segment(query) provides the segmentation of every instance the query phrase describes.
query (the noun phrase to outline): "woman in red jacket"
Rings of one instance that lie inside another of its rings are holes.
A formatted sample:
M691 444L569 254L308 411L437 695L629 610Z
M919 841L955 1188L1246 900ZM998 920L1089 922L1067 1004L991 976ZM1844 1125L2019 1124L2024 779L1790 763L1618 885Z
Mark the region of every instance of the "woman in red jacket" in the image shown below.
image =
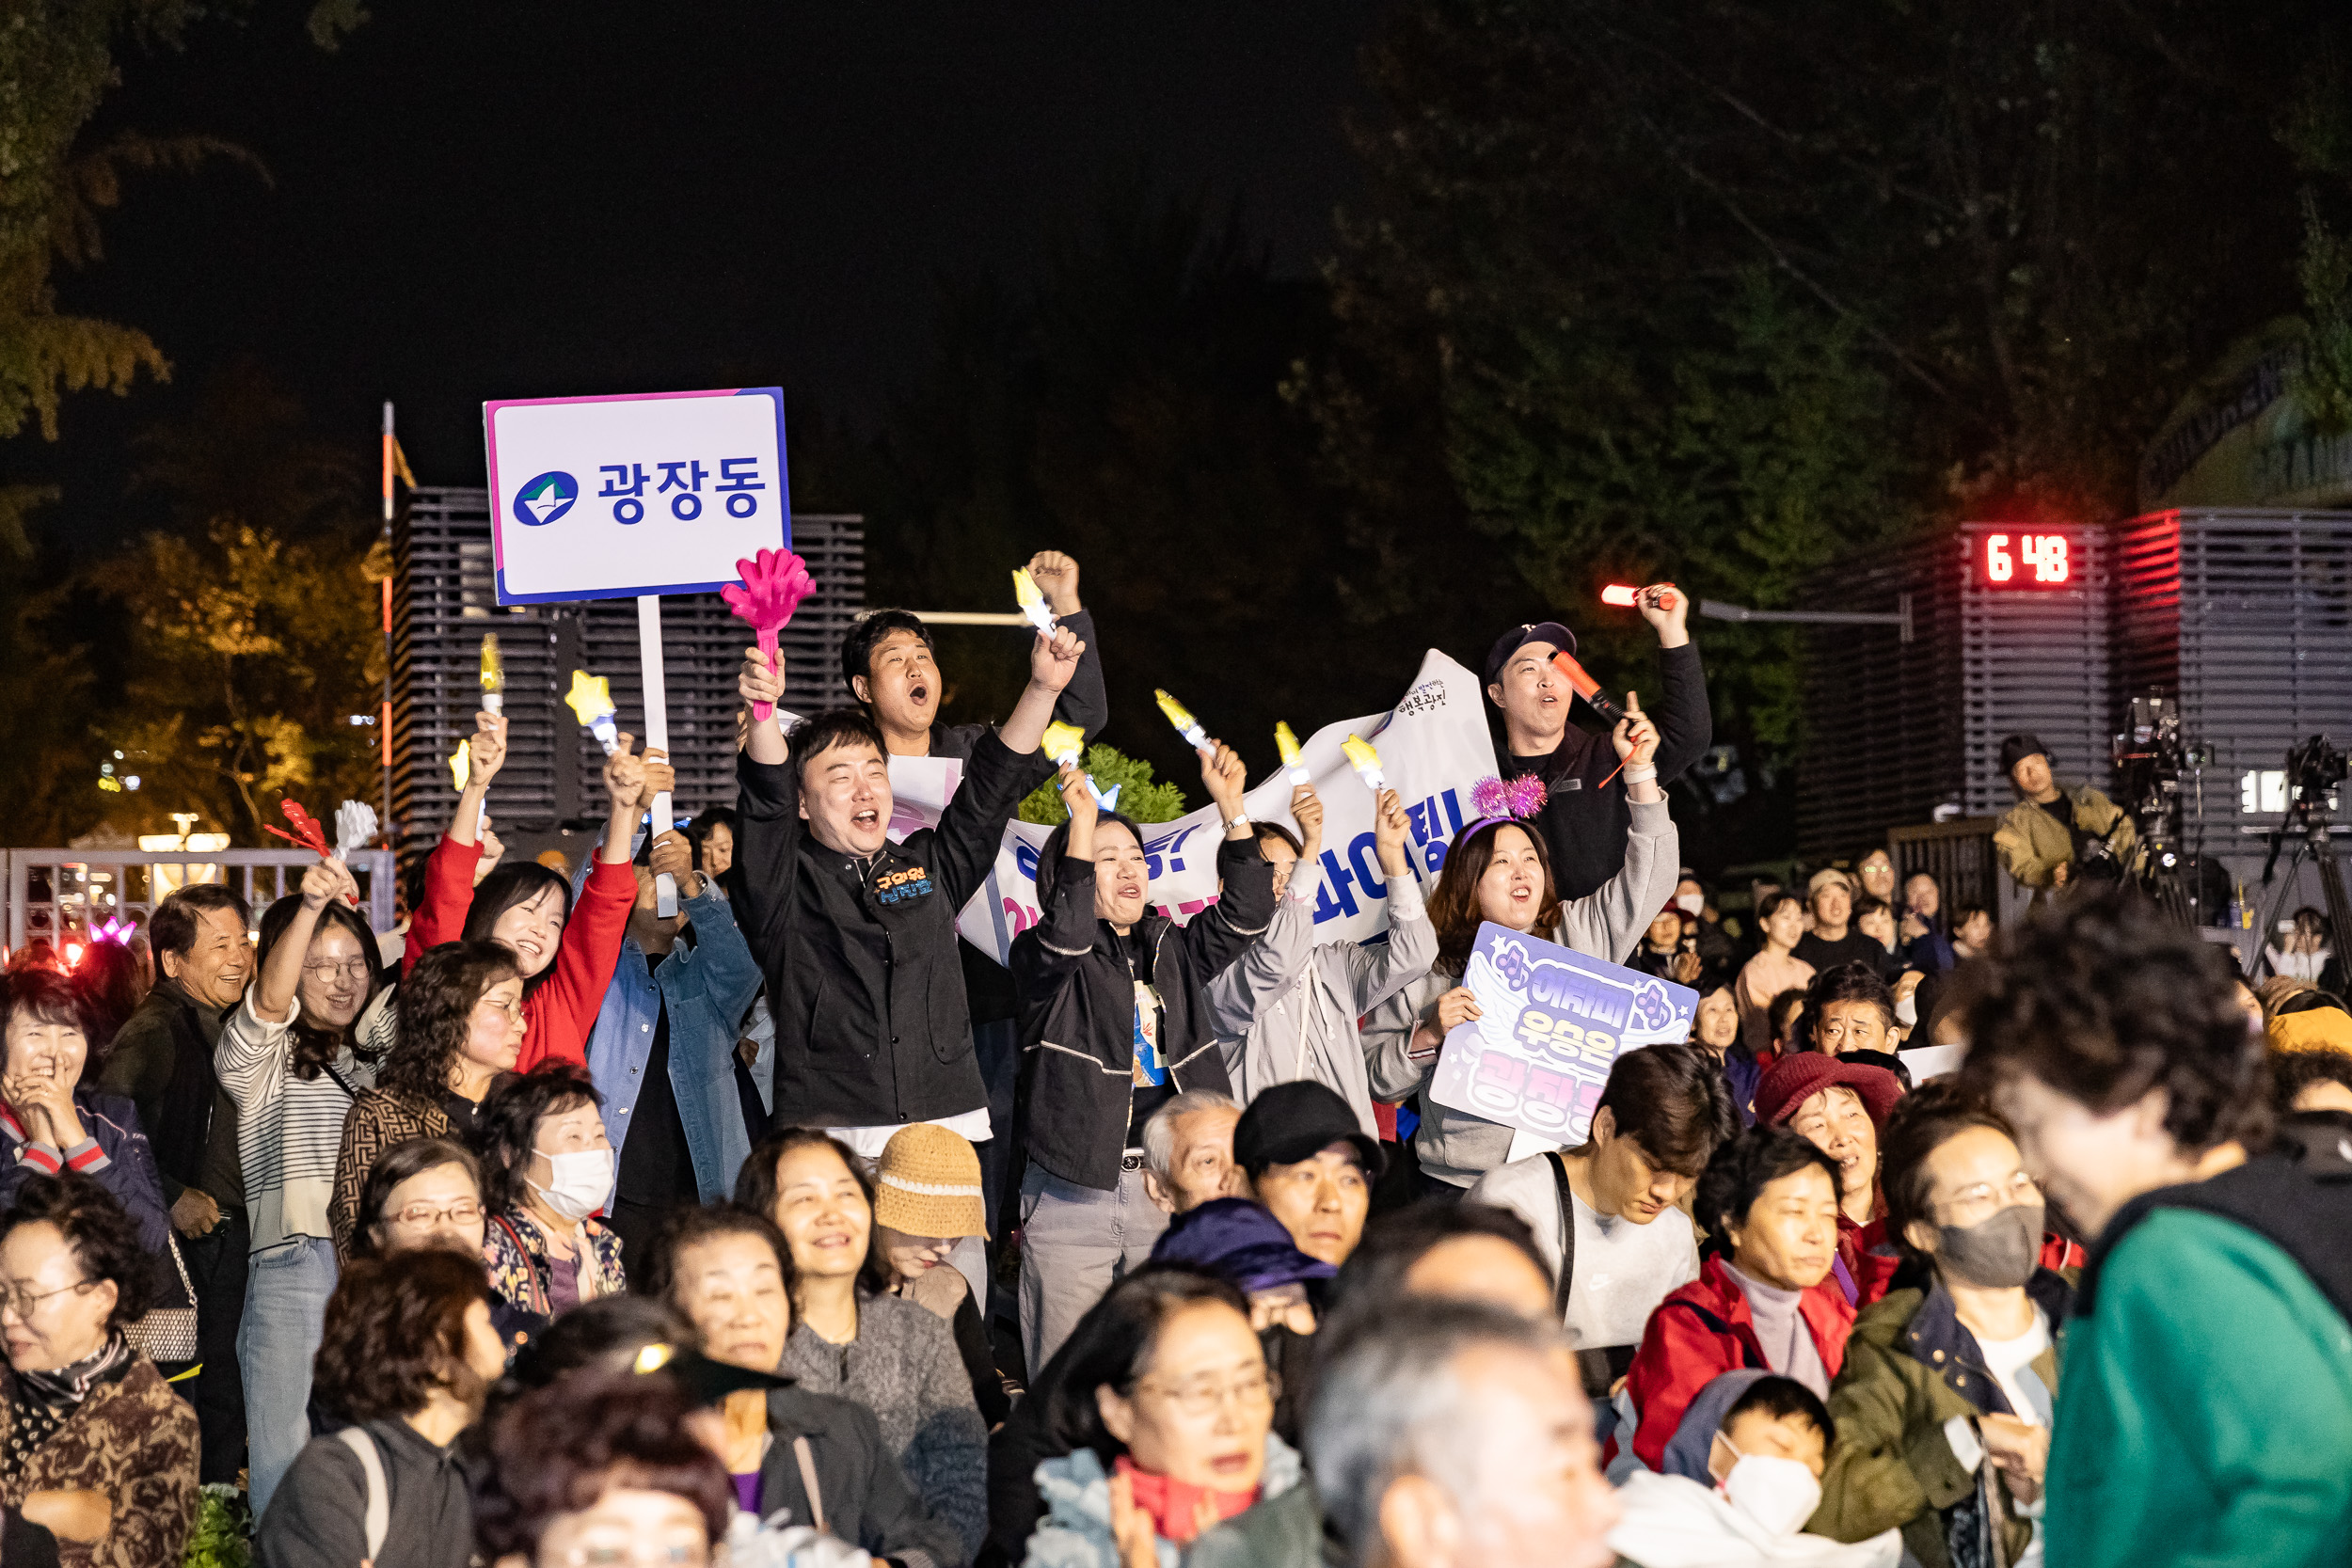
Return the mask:
M1856 1312L1830 1275L1836 1258L1839 1181L1836 1164L1814 1144L1785 1129L1757 1125L1717 1149L1695 1191L1692 1212L1706 1222L1711 1242L1698 1278L1670 1293L1651 1314L1625 1386L1639 1419L1631 1446L1642 1464L1657 1471L1693 1396L1720 1373L1744 1368L1767 1370L1800 1382L1825 1400L1839 1370Z
M562 1059L585 1065L585 1045L615 968L638 886L630 863L636 827L655 795L671 790L675 776L664 752L632 753L633 736L623 733L602 773L611 804L607 831L575 909L569 882L560 873L532 862L502 863L474 885L482 850L477 835L488 784L506 759L506 719L479 712L476 732L469 740L469 771L449 828L427 862L423 904L413 912L406 942L405 971L429 947L460 938L494 940L513 952L524 987L523 1012L528 1030L515 1070L526 1072L544 1060Z

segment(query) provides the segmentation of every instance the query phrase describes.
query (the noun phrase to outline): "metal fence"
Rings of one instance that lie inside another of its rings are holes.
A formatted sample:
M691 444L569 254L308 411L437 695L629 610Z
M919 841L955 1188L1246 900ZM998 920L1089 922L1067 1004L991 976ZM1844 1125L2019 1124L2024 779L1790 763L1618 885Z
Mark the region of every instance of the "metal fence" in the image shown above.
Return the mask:
M37 941L57 948L88 939L110 920L143 927L154 906L181 886L223 882L244 896L257 919L269 901L298 889L303 871L316 863L316 855L298 849L220 850L213 852L83 848L24 848L0 850L5 865L7 947L11 952ZM370 927L380 933L393 928L396 873L391 850L358 851L348 863L359 885Z

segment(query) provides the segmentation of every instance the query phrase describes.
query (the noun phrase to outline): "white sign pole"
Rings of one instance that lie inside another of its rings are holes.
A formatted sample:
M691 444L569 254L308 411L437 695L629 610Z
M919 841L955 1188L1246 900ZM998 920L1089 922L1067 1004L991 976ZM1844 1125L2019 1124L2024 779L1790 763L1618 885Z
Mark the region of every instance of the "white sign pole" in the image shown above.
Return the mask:
M660 594L644 594L638 597L645 751L668 751ZM656 877L657 913L660 918L672 918L677 913L677 888L674 878L665 873ZM671 794L664 792L656 796L651 808L650 834L656 836L670 829L673 810Z

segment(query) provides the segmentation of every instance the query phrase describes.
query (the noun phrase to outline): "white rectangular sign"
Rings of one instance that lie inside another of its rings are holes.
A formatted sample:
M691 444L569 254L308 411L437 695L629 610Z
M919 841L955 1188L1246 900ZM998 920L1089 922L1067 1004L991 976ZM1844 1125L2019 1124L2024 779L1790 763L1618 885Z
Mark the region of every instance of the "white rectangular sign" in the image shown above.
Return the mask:
M780 388L678 393L501 401L484 404L499 604L504 605L715 591L737 578L735 562L763 548L789 547L789 512Z

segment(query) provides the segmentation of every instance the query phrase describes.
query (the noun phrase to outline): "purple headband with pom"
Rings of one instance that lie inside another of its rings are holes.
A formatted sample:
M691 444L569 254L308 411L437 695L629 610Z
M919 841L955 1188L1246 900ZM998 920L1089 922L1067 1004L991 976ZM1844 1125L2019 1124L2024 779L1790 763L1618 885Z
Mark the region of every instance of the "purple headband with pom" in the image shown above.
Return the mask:
M1492 775L1476 782L1470 792L1471 805L1478 817L1455 836L1456 844L1489 826L1531 820L1542 812L1548 800L1548 789L1541 778L1530 772L1507 780Z

